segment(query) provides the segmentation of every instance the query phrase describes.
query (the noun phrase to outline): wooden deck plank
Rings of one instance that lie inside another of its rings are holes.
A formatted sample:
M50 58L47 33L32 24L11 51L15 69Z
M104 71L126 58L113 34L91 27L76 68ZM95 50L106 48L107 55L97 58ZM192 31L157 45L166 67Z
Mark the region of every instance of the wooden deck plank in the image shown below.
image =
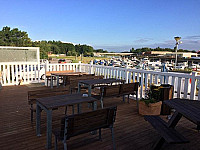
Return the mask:
M35 124L35 113L33 124L31 124L30 119L30 112L27 100L27 91L35 88L24 86L13 86L3 87L0 91L0 150L8 150L12 149L19 150L25 149L32 150L38 149L45 150L46 136L46 113L42 111L41 124L41 129L42 137L36 137ZM118 98L111 98L104 101L105 106L110 106L114 104L118 105L116 120L114 125L115 137L116 145L117 149L124 150L132 150L137 149L142 150L149 149L154 142L159 136L156 131L152 128L150 124L144 120L144 118L137 113L135 101L130 101L130 104L122 102L122 97ZM112 149L112 140L110 131L107 129L102 131L102 141L98 141L98 135L83 134L72 138L68 141L68 149L73 150L86 150L101 149L108 150ZM185 118L182 118L178 124L176 130L185 136L191 142L183 145L177 144L173 145L165 144L162 149L166 150L169 149L198 149L200 146L200 137L198 132L194 129L196 126ZM64 109L65 108L53 111L53 129L60 123L60 119L64 114ZM83 107L83 111L88 111L88 105L84 103ZM63 149L62 142L58 144L58 149ZM69 108L67 113L71 113L71 108ZM54 145L54 136L52 141ZM97 104L100 106L100 103ZM162 117L165 119L165 116Z

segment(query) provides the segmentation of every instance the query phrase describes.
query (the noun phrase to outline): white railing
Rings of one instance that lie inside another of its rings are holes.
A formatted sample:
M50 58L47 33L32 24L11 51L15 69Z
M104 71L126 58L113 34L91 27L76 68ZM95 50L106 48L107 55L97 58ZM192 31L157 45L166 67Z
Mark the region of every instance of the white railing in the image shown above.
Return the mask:
M53 64L48 63L48 60L46 63L46 68L45 66L47 72L48 71L62 71L69 70L80 71L80 66L81 62L77 63L70 63L56 64L57 63Z
M174 97L180 98L184 98L200 100L200 92L197 91L200 89L200 77L194 73L190 74L180 73L160 72L136 69L131 69L123 68L108 66L97 65L77 63L54 64L50 64L47 60L46 63L37 64L36 62L29 63L27 62L18 62L0 63L0 70L2 73L2 81L0 81L3 86L8 85L18 85L22 79L25 84L36 82L41 82L41 78L45 73L47 71L58 71L71 70L91 73L95 73L97 75L104 75L105 78L111 78L124 79L127 83L136 81L140 83L139 93L138 94L140 98L144 96L146 91L151 84L164 84L162 83L174 85Z
M136 83L136 81L140 83L139 93L138 93L140 98L145 96L145 92L149 87L152 84L170 84L174 86L174 98L184 98L191 99L200 100L200 92L196 89L200 89L200 84L196 84L200 82L200 76L197 76L194 72L191 74L181 73L161 72L145 70L137 69L132 69L122 68L107 66L96 65L88 64L81 64L81 71L85 71L90 73L94 73L97 75L104 75L105 78L111 78L124 79L128 83L135 81Z
M39 64L36 62L2 62L4 63L0 63L0 70L2 73L2 77L1 81L2 85L17 85L21 82L25 83L25 84L33 82L40 82L40 64Z
M46 63L43 63L39 64L36 62L4 62L0 63L0 72L2 72L2 78L0 78L1 81L0 82L3 86L8 85L18 85L21 83L26 84L33 83L37 83L41 82L41 80L45 79L46 70L47 71L60 71L69 70L80 71L80 63L74 63L56 64L49 64L47 60Z

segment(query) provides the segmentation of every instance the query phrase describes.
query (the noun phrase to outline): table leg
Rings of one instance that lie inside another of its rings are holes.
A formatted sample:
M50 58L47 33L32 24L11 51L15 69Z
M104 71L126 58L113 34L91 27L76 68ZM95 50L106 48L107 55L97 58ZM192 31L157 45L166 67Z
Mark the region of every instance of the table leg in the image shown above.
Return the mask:
M123 102L125 102L125 95L123 95Z
M199 133L200 127L200 125L197 125L197 129Z
M78 93L82 92L81 91L81 85L82 84L78 83Z
M53 87L53 76L51 74L51 82L50 85L52 89Z
M165 139L161 137L158 141L154 144L152 149L155 150L160 150L165 141Z
M39 105L38 104L37 102L36 105L36 132L37 136L41 136L41 130L40 132L41 122L41 109Z
M97 102L95 100L93 103L93 110L97 110Z
M103 109L103 99L102 95L100 100L101 104L101 108ZM93 105L94 105L94 104L93 103Z
M91 88L92 88L90 84L88 87L88 96L91 97Z
M175 127L180 119L181 119L182 115L183 114L181 114L176 111L173 115L168 122L168 127L172 128L176 128ZM153 145L153 149L156 150L160 150L165 141L166 140L162 137L161 136L159 140L157 140L157 142Z
M47 113L47 146L46 144L47 149L50 149L51 148L52 138L52 110L48 110L46 111Z
M77 104L77 113L80 114L81 112L81 104Z
M88 97L91 97L91 92L92 86L90 84L88 87ZM97 102L95 102L97 101L93 102L93 110L97 110Z
M181 114L176 111L175 112L172 116L168 122L168 127L174 128L177 124L180 119L181 119L182 115L183 114Z
M93 102L93 110L97 110L97 102L95 102L97 101ZM91 131L92 136L93 135L97 134L97 130L93 130L95 131Z
M59 87L59 76L56 76L57 82L57 87Z
M138 95L138 91L136 91L136 101L137 103L136 104L138 112L139 112L139 104Z

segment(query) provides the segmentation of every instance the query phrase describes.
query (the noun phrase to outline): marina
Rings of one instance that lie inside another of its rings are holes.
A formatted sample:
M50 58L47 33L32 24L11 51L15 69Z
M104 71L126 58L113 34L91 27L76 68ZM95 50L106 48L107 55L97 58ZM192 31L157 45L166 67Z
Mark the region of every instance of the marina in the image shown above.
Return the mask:
M148 0L143 1L107 0L96 1L92 0L28 1L23 0L19 1L2 1L0 8L1 15L0 30L0 150L114 150L200 150L200 139L199 135L200 127L200 37L199 33L200 21L200 1L195 0L169 1L162 1Z

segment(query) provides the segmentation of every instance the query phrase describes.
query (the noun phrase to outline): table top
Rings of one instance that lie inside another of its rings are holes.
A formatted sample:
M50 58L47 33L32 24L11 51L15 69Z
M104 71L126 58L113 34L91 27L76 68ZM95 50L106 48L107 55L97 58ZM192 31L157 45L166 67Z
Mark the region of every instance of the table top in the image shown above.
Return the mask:
M173 108L178 112L180 113L185 117L191 121L198 125L200 125L200 101L196 100L180 99L174 99L170 100L167 100L163 102L166 104L172 108Z
M64 76L77 75L82 75L87 74L89 73L83 72L62 72L64 73L61 72L59 73L51 73L51 75L60 76Z
M99 79L85 80L80 80L79 83L90 85L101 84L105 84L114 83L121 82L119 83L125 82L125 80L117 79L110 78L108 79Z
M36 99L36 102L38 102L46 108L49 109L58 108L64 106L75 104L78 104L86 102L93 102L98 100L92 97L85 97L81 96L84 94L68 94L66 95L60 95L47 97L41 98Z

